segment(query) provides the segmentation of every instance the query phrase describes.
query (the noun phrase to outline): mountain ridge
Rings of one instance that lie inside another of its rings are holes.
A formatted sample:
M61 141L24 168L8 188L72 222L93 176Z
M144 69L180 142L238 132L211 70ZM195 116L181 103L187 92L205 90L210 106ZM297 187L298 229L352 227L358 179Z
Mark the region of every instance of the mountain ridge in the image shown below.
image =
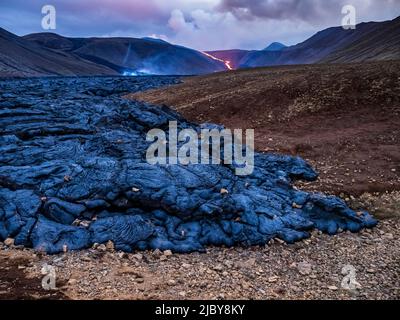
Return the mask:
M121 37L111 38L71 38L48 32L32 34L20 37L0 27L0 77L61 76L121 75L127 72L131 74L139 73L144 74L156 74L163 75L167 74L184 75L206 74L226 70L226 66L223 62L215 60L200 52L192 49L174 45L164 41L159 41L152 39L125 38Z
M165 75L198 75L224 71L231 68L235 69L267 66L330 63L349 63L400 59L400 16L395 19L381 22L364 22L357 25L355 30L345 30L341 27L331 27L320 31L304 41L295 45L287 47L277 41L262 50L220 50L203 52L170 43L162 40L145 37L141 38L116 37L108 38L96 37L82 38L66 37L50 32L35 33L20 37L0 27L0 76L55 76L64 75L69 76L92 75L152 74Z
M340 63L391 60L400 59L400 17L395 19L381 22L366 22L358 24L355 30L346 30L341 27L331 27L320 31L304 41L300 43L277 52L269 51L259 51L251 52L240 61L239 68L266 66L303 64L324 63Z
M35 33L22 37L27 40L49 48L71 52L87 60L97 63L107 65L121 73L125 71L164 75L166 74L187 75L203 74L226 70L225 66L222 62L214 60L200 52L186 47L171 44L163 40L144 38L114 37L110 38L93 37L87 38L70 38L61 36L57 34Z
M0 76L6 76L10 77L17 76L22 76L26 77L33 76L58 75L112 75L117 73L105 66L95 64L70 53L53 50L28 41L11 33L4 29L0 28Z

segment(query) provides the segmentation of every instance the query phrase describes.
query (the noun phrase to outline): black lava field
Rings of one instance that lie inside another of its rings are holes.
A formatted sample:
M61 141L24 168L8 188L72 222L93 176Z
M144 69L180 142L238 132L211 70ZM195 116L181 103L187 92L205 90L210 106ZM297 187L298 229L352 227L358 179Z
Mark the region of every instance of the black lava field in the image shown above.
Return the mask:
M249 176L237 176L232 165L152 165L146 162L145 154L150 142L146 142L146 133L155 127L167 130L170 121L178 121L178 128L192 128L199 131L200 126L187 121L166 106L155 106L122 98L124 94L176 83L181 80L174 77L90 77L84 78L41 78L0 80L0 240L13 237L16 244L51 253L88 248L97 243L113 242L117 250L127 251L152 249L169 250L182 253L204 250L206 246L263 245L275 237L291 243L308 237L311 229L318 229L333 235L343 229L356 232L365 227L372 227L377 223L368 213L352 211L340 198L303 192L292 187L293 179L315 180L318 176L311 166L298 157L269 154L255 154L255 171Z

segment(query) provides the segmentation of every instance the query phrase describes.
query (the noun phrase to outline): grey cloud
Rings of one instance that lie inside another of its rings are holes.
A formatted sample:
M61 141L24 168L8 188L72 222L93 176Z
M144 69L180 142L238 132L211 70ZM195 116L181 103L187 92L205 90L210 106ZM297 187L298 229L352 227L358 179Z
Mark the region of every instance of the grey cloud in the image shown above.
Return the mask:
M298 20L310 22L331 20L335 19L341 10L342 6L349 4L364 9L369 6L369 10L380 10L388 6L399 8L400 0L385 0L364 2L366 0L326 0L324 1L318 0L233 0L222 0L217 9L222 12L229 12L236 16L240 20L264 19L277 20Z
M278 0L274 1L268 0L255 0L251 1L239 0L222 0L218 10L230 12L240 19L245 19L262 18L278 20L283 19L296 19L307 20L319 17L323 13L331 10L336 7L339 7L338 1L301 0Z

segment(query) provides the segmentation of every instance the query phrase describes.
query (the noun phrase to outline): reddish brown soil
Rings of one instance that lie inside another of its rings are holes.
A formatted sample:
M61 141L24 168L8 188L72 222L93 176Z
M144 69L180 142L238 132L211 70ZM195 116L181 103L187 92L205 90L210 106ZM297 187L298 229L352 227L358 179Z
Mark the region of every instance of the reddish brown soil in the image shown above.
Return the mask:
M25 270L39 260L37 256L32 257L31 251L11 251L0 251L0 300L22 300L45 299L49 300L60 299L68 299L61 291L57 290L46 291L42 288L41 281L43 276L29 277Z
M352 195L356 196L366 192L381 192L400 190L400 61L361 64L293 66L251 69L184 79L183 84L131 95L130 98L144 100L152 103L169 105L194 122L211 122L224 124L227 128L254 128L256 136L256 148L260 151L267 151L300 155L310 161L320 173L320 181L302 187L338 194Z

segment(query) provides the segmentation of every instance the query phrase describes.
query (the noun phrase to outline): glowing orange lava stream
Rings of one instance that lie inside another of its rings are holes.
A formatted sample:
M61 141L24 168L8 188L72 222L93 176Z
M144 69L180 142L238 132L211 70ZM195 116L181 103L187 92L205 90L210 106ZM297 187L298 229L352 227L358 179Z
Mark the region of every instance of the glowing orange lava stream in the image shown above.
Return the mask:
M205 52L201 52L205 55L214 60L224 63L228 71L229 70L233 70L233 67L229 64L231 64L231 62L227 60L226 61L218 58L212 55Z

